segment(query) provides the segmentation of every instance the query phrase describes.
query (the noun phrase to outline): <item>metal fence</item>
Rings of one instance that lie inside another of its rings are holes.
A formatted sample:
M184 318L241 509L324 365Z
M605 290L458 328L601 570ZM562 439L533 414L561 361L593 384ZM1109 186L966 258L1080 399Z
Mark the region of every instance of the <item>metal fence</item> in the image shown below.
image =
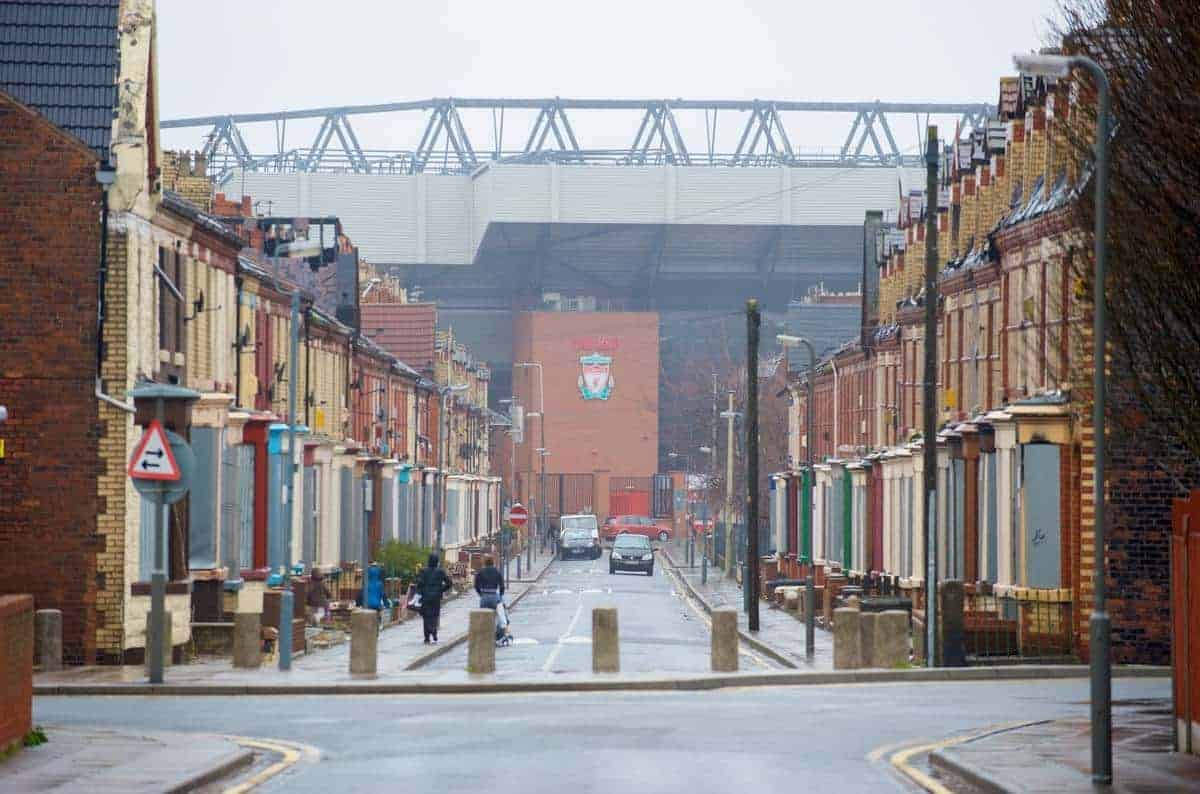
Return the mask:
M968 661L979 664L990 664L1000 660L1027 662L1053 662L1072 661L1078 656L1072 642L1073 604L1056 596L1054 591L1022 590L996 595L989 585L969 586L964 599L964 636Z

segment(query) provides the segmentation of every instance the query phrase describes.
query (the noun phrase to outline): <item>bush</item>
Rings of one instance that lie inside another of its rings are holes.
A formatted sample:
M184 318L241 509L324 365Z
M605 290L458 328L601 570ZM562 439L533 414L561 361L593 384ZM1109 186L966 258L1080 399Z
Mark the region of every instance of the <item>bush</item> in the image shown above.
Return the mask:
M383 567L385 578L399 578L405 583L413 580L420 569L424 567L432 550L415 544L395 541L389 541L380 548L377 558L378 563Z

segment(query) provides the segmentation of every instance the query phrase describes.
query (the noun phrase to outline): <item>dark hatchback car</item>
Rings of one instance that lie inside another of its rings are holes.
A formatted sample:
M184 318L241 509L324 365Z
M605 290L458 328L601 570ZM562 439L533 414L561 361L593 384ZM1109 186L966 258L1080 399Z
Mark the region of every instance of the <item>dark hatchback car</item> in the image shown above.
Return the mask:
M654 565L654 555L649 538L642 535L622 534L616 537L610 555L609 573L614 574L618 571L640 571L652 576Z

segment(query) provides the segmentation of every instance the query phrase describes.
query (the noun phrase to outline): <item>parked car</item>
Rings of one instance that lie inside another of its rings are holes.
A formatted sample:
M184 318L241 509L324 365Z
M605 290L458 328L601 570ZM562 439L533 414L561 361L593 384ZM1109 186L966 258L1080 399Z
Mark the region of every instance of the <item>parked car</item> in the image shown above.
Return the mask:
M649 538L641 534L624 533L617 536L614 541L610 556L609 574L613 575L619 570L624 571L629 570L645 572L648 576L653 576L654 562L653 550Z
M566 559L570 556L583 556L589 559L599 559L602 553L597 516L590 514L563 515L560 519L559 552L560 559Z
M657 523L651 518L644 516L623 515L615 517L612 522L605 525L605 540L610 541L623 534L639 535L665 542L671 540L673 533L672 527L668 525Z

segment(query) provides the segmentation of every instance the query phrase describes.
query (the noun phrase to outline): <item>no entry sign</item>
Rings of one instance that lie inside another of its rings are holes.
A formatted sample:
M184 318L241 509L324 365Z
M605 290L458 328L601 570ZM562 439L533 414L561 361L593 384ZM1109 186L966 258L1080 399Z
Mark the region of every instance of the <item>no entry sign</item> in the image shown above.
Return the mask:
M526 508L519 503L514 503L509 509L506 518L513 526L520 527L524 527L528 521L528 512Z

